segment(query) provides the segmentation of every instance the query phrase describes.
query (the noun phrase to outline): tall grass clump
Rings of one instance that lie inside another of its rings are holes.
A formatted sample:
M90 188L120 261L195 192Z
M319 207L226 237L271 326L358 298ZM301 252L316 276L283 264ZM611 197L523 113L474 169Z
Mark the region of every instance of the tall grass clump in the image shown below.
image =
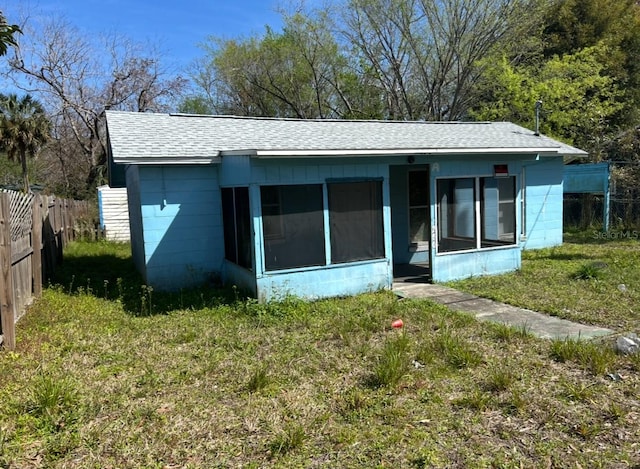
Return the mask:
M598 280L604 278L604 269L606 268L606 264L602 262L592 262L590 263L582 264L577 271L572 274L572 278L578 280Z
M446 363L453 368L458 369L468 368L476 366L482 362L482 356L465 340L445 329L436 335L432 345L435 351L439 353Z
M304 427L298 423L293 422L285 425L283 429L278 432L268 446L271 454L273 456L286 454L302 446L307 437Z
M247 390L252 393L258 392L267 387L270 381L266 364L258 368L252 372L249 378L247 385Z
M601 343L576 339L565 338L552 340L550 353L552 358L559 362L565 362L572 361L578 363L583 368L595 375L601 375L606 373L613 365L615 361L615 354L611 348Z
M27 394L27 398L24 407L25 412L36 420L38 427L54 432L67 426L77 420L79 409L78 405L80 400L75 386L68 378L52 376L46 373L39 373L32 382Z
M375 364L373 372L369 384L374 387L393 387L397 385L410 368L409 344L409 340L405 333L401 333L387 340Z

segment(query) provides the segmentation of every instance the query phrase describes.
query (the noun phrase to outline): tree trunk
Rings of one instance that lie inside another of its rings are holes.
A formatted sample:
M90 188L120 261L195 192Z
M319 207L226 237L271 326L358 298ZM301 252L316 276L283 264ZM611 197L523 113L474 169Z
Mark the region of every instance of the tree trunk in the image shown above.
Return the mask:
M26 153L23 149L20 153L21 164L22 168L23 184L23 190L25 194L30 192L30 188L28 175L27 164L27 155Z

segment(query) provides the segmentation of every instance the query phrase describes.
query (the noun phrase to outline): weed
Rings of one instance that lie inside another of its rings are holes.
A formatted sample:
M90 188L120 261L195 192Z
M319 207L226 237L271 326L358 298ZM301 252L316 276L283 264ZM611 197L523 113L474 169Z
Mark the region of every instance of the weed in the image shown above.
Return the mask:
M602 432L602 428L599 424L589 420L585 419L581 419L577 424L572 425L571 430L576 435L585 440L589 440L597 436Z
M525 411L528 404L528 401L520 390L516 389L513 389L510 394L509 399L504 402L505 409L508 414L523 414Z
M402 378L408 371L410 367L410 358L408 353L409 341L406 334L399 334L394 337L387 340L377 361L374 367L373 375L371 376L369 384L373 387L393 387L397 385Z
M491 369L488 374L486 382L486 389L491 392L501 392L507 390L517 378L516 370L511 366L507 365L505 366L499 366Z
M152 301L152 297L153 287L146 285L142 285L140 295L140 315L142 316L153 315Z
M608 266L604 263L600 262L590 262L592 263L583 264L576 272L572 274L572 278L578 280L595 280L602 279L604 275L604 269Z
M260 391L268 386L270 380L268 374L266 365L264 365L254 370L249 379L247 384L247 388L249 392L254 393Z
M268 445L270 452L272 456L280 455L284 455L302 446L307 436L303 426L298 423L293 422L291 423L287 423L283 429L277 433L273 440Z
M339 399L336 406L339 413L344 417L348 417L354 413L358 414L369 407L370 401L366 393L358 387L352 387L345 392Z
M509 343L518 340L525 340L531 338L530 329L526 323L519 326L515 326L504 323L492 323L492 334L495 339L500 341Z
M611 400L604 411L604 416L607 420L612 421L618 421L624 417L628 413L626 409L622 407L619 403Z
M31 384L25 405L25 411L32 416L38 421L38 426L53 432L58 431L77 418L79 397L75 386L69 379L62 377L54 377L47 373L41 372L34 378Z
M575 360L579 353L580 342L577 340L569 338L563 339L554 339L551 343L551 356L555 361L564 362Z
M580 382L576 383L566 380L561 381L561 396L571 401L575 401L588 402L592 398L593 394L593 385L589 383Z
M579 362L583 367L594 375L605 375L613 365L615 361L615 353L610 347L594 342L587 342L582 345L579 356Z
M458 336L453 334L449 330L445 330L435 336L433 343L434 350L440 354L448 365L456 369L470 368L476 366L482 362L482 356L467 342Z
M612 349L601 343L567 338L553 340L551 344L551 357L560 362L574 361L578 363L585 369L595 375L601 375L607 372L615 361L615 355Z
M463 407L471 409L477 411L483 411L487 409L491 401L491 395L479 389L475 389L470 393L453 401L453 404L459 407Z

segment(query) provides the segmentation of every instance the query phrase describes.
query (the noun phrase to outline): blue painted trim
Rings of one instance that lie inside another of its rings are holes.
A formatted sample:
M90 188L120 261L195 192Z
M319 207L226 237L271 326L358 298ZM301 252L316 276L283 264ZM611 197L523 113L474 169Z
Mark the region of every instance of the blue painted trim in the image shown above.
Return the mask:
M338 183L342 183L365 182L380 182L384 181L384 177L346 177L342 178L328 178L325 180L327 184Z
M98 198L99 218L100 228L104 230L105 226L104 220L103 205L102 191L98 189Z

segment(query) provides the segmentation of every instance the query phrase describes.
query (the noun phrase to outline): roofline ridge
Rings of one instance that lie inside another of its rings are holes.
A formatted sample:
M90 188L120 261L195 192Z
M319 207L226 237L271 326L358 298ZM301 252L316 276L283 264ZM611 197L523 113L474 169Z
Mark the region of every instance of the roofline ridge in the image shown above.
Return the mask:
M305 118L283 117L259 116L245 116L230 114L203 114L181 113L167 113L171 117L186 117L201 118L224 119L250 120L267 121L298 122L321 122L344 123L368 123L401 124L420 124L443 125L478 125L497 124L501 123L506 124L514 124L507 121L499 121L495 122L489 121L438 121L416 120L367 119L351 119L329 118Z

